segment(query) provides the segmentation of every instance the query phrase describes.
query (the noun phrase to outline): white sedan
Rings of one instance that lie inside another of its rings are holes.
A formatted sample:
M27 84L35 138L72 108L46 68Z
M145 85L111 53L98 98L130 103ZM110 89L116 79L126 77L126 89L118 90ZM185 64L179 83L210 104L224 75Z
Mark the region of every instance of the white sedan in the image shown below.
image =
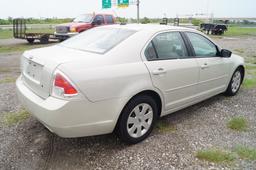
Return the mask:
M114 25L94 28L55 46L27 51L22 55L21 62L22 73L16 82L18 96L23 105L43 124L52 132L62 137L78 137L105 134L115 131L122 140L128 143L137 143L143 140L150 134L157 119L161 117L204 100L218 94L223 93L232 96L237 93L243 80L245 71L243 58L238 56L227 50L222 49L202 33L192 29L159 25Z

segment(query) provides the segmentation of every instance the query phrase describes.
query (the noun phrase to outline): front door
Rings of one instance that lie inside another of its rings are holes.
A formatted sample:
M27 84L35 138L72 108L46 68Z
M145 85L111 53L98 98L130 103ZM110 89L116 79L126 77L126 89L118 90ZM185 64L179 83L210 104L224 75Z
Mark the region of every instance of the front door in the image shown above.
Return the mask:
M156 35L150 43L145 51L145 55L148 61L145 62L146 65L150 73L152 79L153 85L159 89L164 95L165 101L166 111L176 109L180 107L193 101L194 96L196 92L196 86L198 81L199 75L199 70L198 65L195 58L191 58L188 54L186 46L180 33L178 32L164 32Z
M187 32L186 34L190 41L194 50L195 55L200 69L200 75L198 85L197 93L202 97L206 97L212 95L217 94L225 90L227 82L228 74L228 64L225 63L229 62L227 58L220 57L218 54L218 50L217 46L208 39L205 37L199 34L190 32Z

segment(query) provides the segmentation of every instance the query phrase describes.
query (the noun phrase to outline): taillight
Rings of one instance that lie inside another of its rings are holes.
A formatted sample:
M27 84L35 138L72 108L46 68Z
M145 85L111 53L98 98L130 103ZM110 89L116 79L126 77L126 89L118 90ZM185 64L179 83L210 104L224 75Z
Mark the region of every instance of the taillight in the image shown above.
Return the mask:
M58 96L61 97L70 97L75 96L79 93L78 92L77 90L67 78L65 78L65 76L59 73L57 73L56 72L54 81L53 86L53 94Z

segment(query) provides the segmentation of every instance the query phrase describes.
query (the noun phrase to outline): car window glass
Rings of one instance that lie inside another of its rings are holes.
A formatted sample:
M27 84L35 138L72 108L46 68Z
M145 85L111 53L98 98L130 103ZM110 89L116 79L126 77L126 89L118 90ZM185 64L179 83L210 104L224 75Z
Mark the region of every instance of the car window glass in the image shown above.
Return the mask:
M102 15L97 15L94 20L94 22L97 24L99 20L101 23L102 24L104 24L104 19Z
M113 17L110 15L106 15L105 18L106 16L106 20L108 24L113 24L114 22Z
M154 48L152 42L150 42L145 51L145 55L148 60L152 60L157 59L157 56Z
M73 22L78 22L79 23L83 22L88 23L92 21L93 17L93 15L89 14L82 14L84 15L80 15L73 20Z
M188 56L187 51L183 40L179 32L169 32L167 33L162 33L156 36L152 41L156 51L159 60L160 59L170 59L187 58Z
M201 57L213 57L217 55L217 49L215 45L209 40L203 36L196 33L186 33L194 49L196 56Z
M97 28L91 29L75 36L61 43L60 45L63 46L70 48L87 51L89 52L104 53L111 49L123 41L136 32L137 31L127 29L115 28L109 28L99 27Z

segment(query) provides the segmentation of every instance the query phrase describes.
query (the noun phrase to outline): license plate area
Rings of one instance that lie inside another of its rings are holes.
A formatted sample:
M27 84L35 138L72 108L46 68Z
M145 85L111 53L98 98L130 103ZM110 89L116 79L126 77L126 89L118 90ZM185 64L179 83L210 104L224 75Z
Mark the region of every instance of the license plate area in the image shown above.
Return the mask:
M37 63L30 60L26 60L24 64L23 74L30 79L31 79L37 83L40 84L42 70L43 66Z

